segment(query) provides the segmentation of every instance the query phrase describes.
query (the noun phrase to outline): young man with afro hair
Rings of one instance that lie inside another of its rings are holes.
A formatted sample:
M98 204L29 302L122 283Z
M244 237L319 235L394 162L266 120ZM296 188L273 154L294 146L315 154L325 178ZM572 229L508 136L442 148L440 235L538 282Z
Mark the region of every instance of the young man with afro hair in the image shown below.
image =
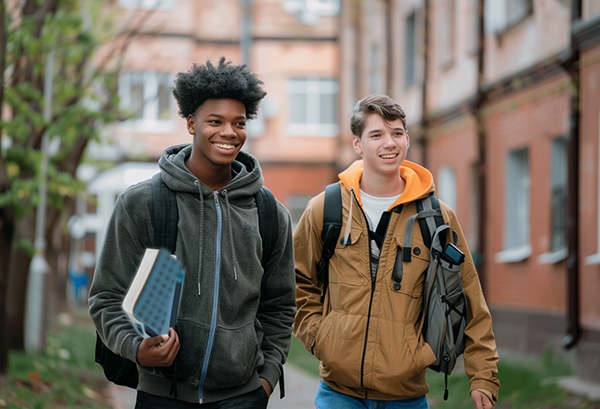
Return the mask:
M192 139L192 144L167 148L158 161L164 183L175 192L179 216L175 254L186 269L176 329L156 337L141 338L120 307L146 248L154 247L152 186L150 180L132 186L119 196L109 223L102 252L99 258L89 296L91 316L105 345L117 354L137 363L139 378L136 408L265 408L271 393L281 375L290 345L291 329L295 313L295 281L290 214L278 201L278 231L276 243L265 269L261 265L262 245L254 196L264 183L260 167L255 158L241 149L247 137L246 121L257 116L259 104L266 94L261 80L244 65L233 65L222 57L218 64L193 65L190 71L177 74L173 92ZM169 379L156 369L173 365L176 380Z

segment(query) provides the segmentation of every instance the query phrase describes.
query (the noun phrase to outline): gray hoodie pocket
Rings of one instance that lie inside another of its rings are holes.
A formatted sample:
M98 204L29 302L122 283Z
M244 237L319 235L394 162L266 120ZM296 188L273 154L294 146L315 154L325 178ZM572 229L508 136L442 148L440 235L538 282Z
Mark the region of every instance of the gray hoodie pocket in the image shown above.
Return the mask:
M256 365L260 356L259 352L259 346L254 324L252 322L237 328L226 328L221 326L217 326L205 384L205 387L209 389L216 389L229 388L242 385L248 382L252 375L256 373Z
M220 389L229 388L245 384L256 371L255 367L259 357L259 346L255 330L254 323L249 323L237 328L226 328L217 325L211 353L209 360L207 374L204 387L210 389ZM176 361L177 371L181 379L197 384L199 383L207 346L209 331L209 327L180 319L177 324L181 342L181 346Z

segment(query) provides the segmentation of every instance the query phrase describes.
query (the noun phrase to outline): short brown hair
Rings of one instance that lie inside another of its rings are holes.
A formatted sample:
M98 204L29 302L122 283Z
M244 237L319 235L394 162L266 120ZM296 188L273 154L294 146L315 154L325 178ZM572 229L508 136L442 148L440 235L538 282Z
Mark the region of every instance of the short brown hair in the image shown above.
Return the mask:
M379 115L389 122L397 119L401 119L406 131L408 130L406 122L406 115L401 106L387 95L377 94L372 94L357 102L357 103L353 109L350 124L352 134L360 138L364 130L366 117L370 114L375 113Z

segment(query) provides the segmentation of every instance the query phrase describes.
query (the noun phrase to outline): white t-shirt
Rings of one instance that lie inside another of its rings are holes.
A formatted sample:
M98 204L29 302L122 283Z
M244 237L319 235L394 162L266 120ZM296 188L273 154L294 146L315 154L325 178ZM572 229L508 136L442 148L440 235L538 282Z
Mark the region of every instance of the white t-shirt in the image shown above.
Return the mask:
M390 197L379 197L366 194L361 188L360 192L362 205L368 221L370 230L375 231L383 213L389 209L392 204L402 195L398 195Z

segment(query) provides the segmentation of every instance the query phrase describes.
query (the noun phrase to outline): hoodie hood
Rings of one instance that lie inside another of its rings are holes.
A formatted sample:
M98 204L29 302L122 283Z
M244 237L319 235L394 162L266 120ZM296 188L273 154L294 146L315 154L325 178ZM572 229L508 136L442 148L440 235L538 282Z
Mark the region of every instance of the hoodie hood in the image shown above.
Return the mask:
M405 181L405 188L401 195L390 208L390 209L400 204L408 203L427 196L435 191L435 187L432 174L426 168L404 159L399 168L400 177ZM359 183L363 173L364 165L362 160L357 160L349 167L344 171L338 175L340 179L341 184L348 189L352 188L361 206L360 189Z
M192 150L192 144L186 144L171 147L165 150L158 162L164 182L171 190L190 193L194 193L198 192L198 188L194 183L199 179L186 168L185 161L190 157ZM241 150L231 166L234 176L226 187L229 199L234 200L239 197L253 196L262 186L264 181L259 163L253 156ZM214 193L211 189L200 183L202 193L205 197Z

